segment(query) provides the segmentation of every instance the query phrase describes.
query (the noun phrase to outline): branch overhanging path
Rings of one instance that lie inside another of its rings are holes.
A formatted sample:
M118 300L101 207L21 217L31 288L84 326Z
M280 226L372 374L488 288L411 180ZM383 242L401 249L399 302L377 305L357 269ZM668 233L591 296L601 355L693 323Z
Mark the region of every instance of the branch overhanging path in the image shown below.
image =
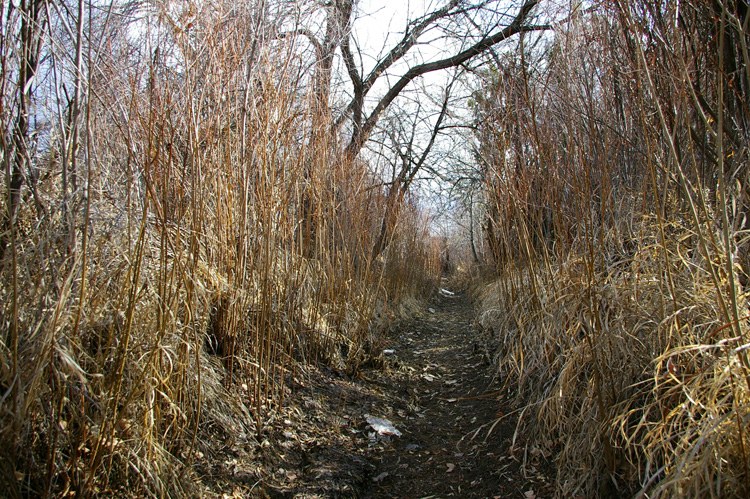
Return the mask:
M420 34L436 20L454 14L453 9L461 4L460 0L453 0L443 8L428 16L405 34L403 39L383 60L378 63L368 77L362 80L354 65L354 59L351 53L348 39L341 45L347 70L354 87L354 97L342 114L334 123L334 129L340 128L348 115L353 114L353 135L345 150L347 157L351 159L357 156L377 124L382 114L408 85L415 79L429 73L462 65L496 45L518 34L551 29L549 25L531 25L526 23L539 0L531 0L524 3L510 24L496 33L483 38L470 47L452 56L435 61L419 64L412 67L392 85L364 120L360 121L364 103L364 99L377 80L386 70L403 57L415 45Z

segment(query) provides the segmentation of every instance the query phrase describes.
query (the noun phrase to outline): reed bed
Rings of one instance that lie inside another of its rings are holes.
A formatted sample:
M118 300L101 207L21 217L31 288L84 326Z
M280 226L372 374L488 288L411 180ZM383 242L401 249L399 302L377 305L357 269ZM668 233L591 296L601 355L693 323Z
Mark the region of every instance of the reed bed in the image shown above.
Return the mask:
M691 227L671 226L675 236L667 248L679 306L675 308L664 288L664 247L659 241L659 225L646 216L637 226L642 236L631 254L612 253L608 264L590 273L585 258L571 258L536 276L537 288L532 292L528 273L498 281L482 290L479 321L494 345L496 359L504 374L516 379L516 395L528 404L517 424L535 436L534 442L547 452L554 451L560 495L625 493L640 482L647 495L743 496L747 464L742 448L749 443L743 424L750 417L745 372L740 360L742 345L724 321L711 277L705 266L712 263L687 256L699 254Z
M76 116L71 126L48 125L46 144L24 152L34 176L5 227L0 282L0 485L8 496L139 495L154 497L200 495L202 487L191 466L197 456L225 437L252 443L262 434L265 422L290 396L287 383L299 362L325 362L353 374L366 359L399 302L437 281L436 250L425 237L424 220L415 203L401 211L400 223L410 230L395 231L386 253L376 261L369 258L382 218L385 192L365 161L346 161L332 133L330 116L312 91L309 59L292 37L265 37L252 9L220 4L176 7L157 3L135 13L127 10L86 25L88 38L102 44L82 49L83 59L68 60L68 52L53 52L76 38L56 24L38 36L56 63L42 81L77 73L85 80L77 107L58 106L60 121ZM3 45L3 59L12 65L18 55ZM5 113L3 129L14 130L13 113ZM259 26L256 36L244 36L243 26ZM10 110L15 95L2 94ZM13 72L2 75L7 90Z
M649 2L620 2L572 14L544 51L518 46L524 54L487 73L487 85L476 111L487 125L481 132L482 156L486 164L487 244L496 277L479 291L479 320L501 374L509 376L516 401L522 403L517 434L526 436L523 458L541 453L553 457L559 497L746 497L750 488L749 398L747 259L747 122L741 88L747 88L745 34L738 28L746 17L728 5L694 6L679 10Z

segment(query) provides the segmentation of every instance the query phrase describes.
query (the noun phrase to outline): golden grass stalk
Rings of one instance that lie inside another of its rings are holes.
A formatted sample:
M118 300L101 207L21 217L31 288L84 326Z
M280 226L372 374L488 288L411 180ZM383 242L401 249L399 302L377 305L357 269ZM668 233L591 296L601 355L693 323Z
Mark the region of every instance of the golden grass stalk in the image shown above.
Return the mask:
M532 437L530 444L553 451L559 496L745 497L750 489L747 424L750 414L746 331L748 327L746 219L747 134L737 115L737 94L728 93L727 66L748 67L742 51L729 52L727 43L738 36L736 14L728 5L717 5L715 28L701 25L709 7L695 6L679 12L681 23L664 22L677 12L643 2L618 2L616 9L574 14L556 42L548 62L553 69L534 78L523 68L507 68L489 77L489 94L522 107L509 114L495 106L492 126L484 136L487 163L488 232L498 279L482 291L480 321L492 343L500 371L513 376L517 399L528 404L518 425ZM716 35L716 55L688 51L709 31ZM694 83L697 74L706 82L701 88Z
M225 438L251 442L262 433L274 409L285 402L297 362L326 362L354 374L370 352L395 303L437 280L435 249L426 243L423 219L414 205L404 209L394 238L382 261L369 260L379 225L384 196L366 162L342 162L338 143L326 132L332 124L311 93L309 66L294 39L261 40L246 36L250 13L238 8L229 17L220 5L205 5L189 26L179 27L181 12L153 5L142 22L154 22L131 37L113 38L99 60L90 59L86 119L78 123L86 147L72 149L86 167L85 189L61 192L55 161L66 144L60 131L54 129L46 156L38 151L33 159L42 171L34 194L49 207L46 215L30 202L21 205L0 275L0 455L0 484L9 496L135 494L163 497L202 494L191 464Z

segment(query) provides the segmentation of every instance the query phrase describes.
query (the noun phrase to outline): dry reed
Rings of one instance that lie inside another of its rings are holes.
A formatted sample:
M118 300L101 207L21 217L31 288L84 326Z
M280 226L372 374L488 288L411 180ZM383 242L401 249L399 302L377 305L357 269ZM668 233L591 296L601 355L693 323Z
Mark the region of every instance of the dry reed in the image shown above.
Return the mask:
M706 21L712 6L694 6L679 10L650 2L620 2L615 6L573 12L546 53L546 64L534 67L535 53L520 45L528 66L506 58L507 65L490 74L478 112L487 125L480 136L487 165L488 237L498 277L481 291L480 320L501 372L513 377L517 399L526 404L517 425L531 437L529 445L554 453L558 496L745 497L750 489L750 440L746 430L750 414L750 371L747 359L747 128L740 88L746 88L748 60L739 14L727 5L716 5L714 25ZM730 51L725 43L738 42Z
M384 192L364 161L344 162L341 147L330 133L330 117L311 93L309 56L292 37L256 36L246 36L245 26L261 26L254 9L226 4L176 6L157 3L135 11L125 9L85 25L92 47L84 46L85 90L78 101L79 121L67 129L50 124L47 147L28 152L34 192L25 186L0 269L0 455L0 483L10 497L141 494L157 497L200 494L200 484L191 467L197 451L207 452L218 435L252 442L272 412L289 394L286 381L298 362L326 361L353 374L364 361L396 302L432 285L437 276L435 252L424 237L424 221L415 206L405 208L386 254L376 262L369 258L382 215ZM59 47L71 41L57 23L42 35L41 47ZM44 81L61 77L75 63L59 52ZM62 185L58 176L60 158L76 176L76 185ZM12 130L12 114L3 114L3 129ZM4 45L3 60L20 64ZM13 92L5 92L2 100L12 109ZM241 399L234 396L240 383L248 387ZM73 111L61 105L60 123ZM6 90L13 72L2 75ZM45 14L61 22L53 9Z

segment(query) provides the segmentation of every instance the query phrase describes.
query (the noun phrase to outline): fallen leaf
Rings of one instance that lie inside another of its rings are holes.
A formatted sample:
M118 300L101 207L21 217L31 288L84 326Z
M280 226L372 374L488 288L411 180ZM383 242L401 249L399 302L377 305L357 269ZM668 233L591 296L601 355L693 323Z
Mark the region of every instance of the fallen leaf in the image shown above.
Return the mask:
M239 488L235 488L232 494L233 495L231 495L224 493L222 496L223 499L241 499L243 496Z

